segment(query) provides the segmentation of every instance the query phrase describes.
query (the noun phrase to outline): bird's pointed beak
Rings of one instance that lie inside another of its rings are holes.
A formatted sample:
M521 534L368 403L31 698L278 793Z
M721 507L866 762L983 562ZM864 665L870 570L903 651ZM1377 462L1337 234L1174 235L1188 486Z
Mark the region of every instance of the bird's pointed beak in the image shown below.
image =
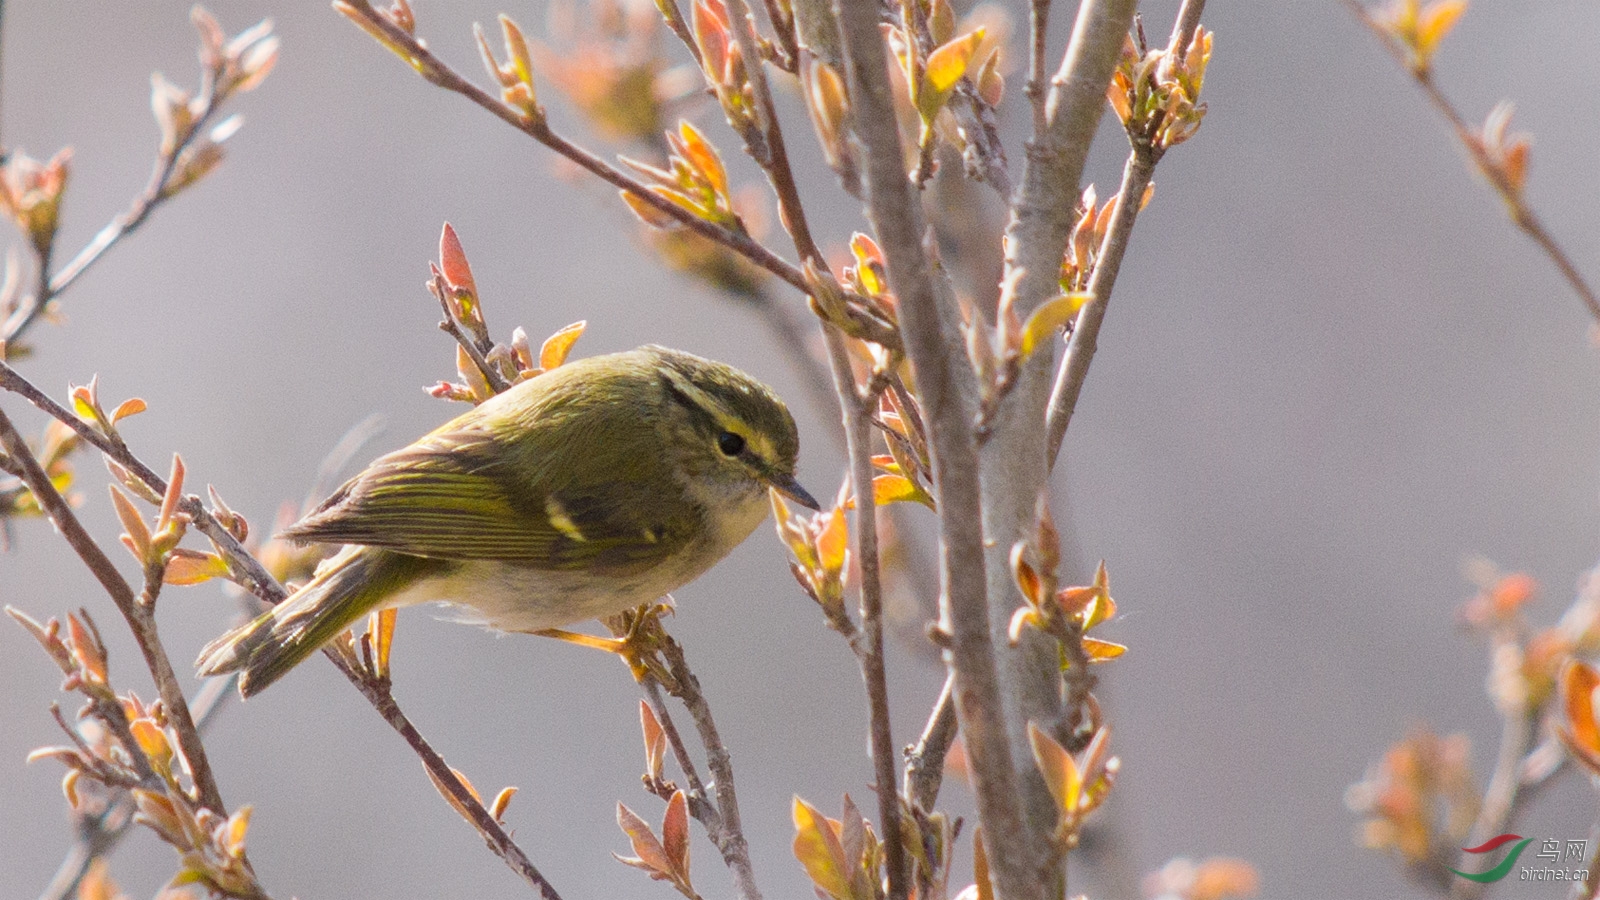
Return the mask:
M793 475L775 473L766 478L771 488L788 498L814 511L820 511L822 506L801 486Z

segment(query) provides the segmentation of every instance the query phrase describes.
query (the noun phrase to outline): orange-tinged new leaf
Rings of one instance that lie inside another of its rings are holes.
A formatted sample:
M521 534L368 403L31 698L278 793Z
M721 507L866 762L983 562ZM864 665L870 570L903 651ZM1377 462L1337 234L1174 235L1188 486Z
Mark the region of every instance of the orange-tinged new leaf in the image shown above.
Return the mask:
M869 295L876 296L887 292L887 285L881 277L885 264L881 250L871 237L863 233L858 232L853 234L850 243L850 248L857 261L856 272L863 288Z
M821 514L824 519L824 524L817 537L816 548L819 567L827 571L834 572L842 571L845 563L848 546L848 529L843 509L841 505Z
M82 774L78 768L71 768L64 774L61 787L65 798L71 810L77 811L80 801L77 786Z
M103 419L98 405L97 392L97 384L98 374L91 378L90 384L83 386L69 386L69 391L74 411L81 419L92 424L99 424Z
M158 771L166 771L170 765L173 755L172 747L164 731L150 718L140 718L129 723L130 731L140 749Z
M995 900L993 886L989 874L987 855L983 841L983 830L981 825L974 829L973 841L975 890L977 900Z
M1034 309L1021 329L1019 351L1022 358L1027 359L1047 340L1073 321L1077 314L1093 295L1086 292L1071 292L1054 297Z
M654 228L668 228L678 224L678 220L670 214L631 191L623 190L619 194L635 215L645 224Z
M386 678L390 671L390 658L397 616L397 610L393 607L387 607L372 614L369 631L372 636L373 660L377 676Z
M1109 577L1105 561L1101 560L1098 565L1091 588L1093 592L1093 601L1087 610L1083 626L1085 631L1115 616L1117 607L1109 592Z
M1005 82L1004 77L999 71L1000 51L996 50L990 54L980 68L979 73L975 80L980 97L991 106L998 106L1004 97Z
M520 788L513 786L507 786L497 793L489 809L491 815L497 822L502 822L510 802Z
M114 486L108 486L113 506L123 526L134 554L142 563L148 555L151 541L150 531L130 499L120 490Z
M1526 183L1530 143L1526 137L1519 137L1510 142L1504 150L1501 168L1507 181L1514 193L1521 193Z
M453 809L457 811L470 825L476 822L467 809L435 774L431 768L424 767L430 780L441 795ZM460 771L453 768L449 769L453 776L474 800L481 805L482 801L480 796L470 781Z
M983 41L985 29L980 28L947 42L928 55L924 76L932 90L942 94L954 86L965 74L973 56Z
M1078 767L1071 755L1061 744L1030 721L1028 727L1028 736L1035 760L1051 794L1055 799L1060 810L1069 817L1076 811L1082 791L1082 777Z
M180 455L174 453L169 475L168 486L157 518L156 531L163 531L172 521L178 505L182 499L186 469Z
M1020 641L1023 629L1030 626L1043 629L1043 623L1036 608L1029 606L1022 606L1015 611L1008 626L1008 641L1013 647Z
M673 871L672 861L662 844L645 821L625 805L619 802L617 810L617 821L619 826L629 838L635 857L631 858L617 857L620 862L650 872L655 879L670 879Z
M836 900L852 900L844 851L839 835L832 823L815 808L799 797L794 796L792 811L796 832L792 848L795 855L818 890Z
M113 424L124 418L141 413L147 410L147 404L143 399L135 397L124 401L115 409L111 416Z
M1427 59L1453 27L1467 8L1467 0L1437 0L1421 10L1417 20L1416 44L1419 55Z
M1596 689L1600 687L1600 671L1583 662L1574 659L1567 662L1560 675L1560 694L1563 716L1556 730L1563 743L1578 761L1593 774L1600 774L1600 724L1597 724L1595 710Z
M457 362L457 372L462 378L474 403L479 403L493 396L495 392L488 382L486 377L465 349L459 343L456 348Z
M661 829L662 845L668 858L671 862L674 874L684 882L688 882L690 847L686 796L681 789L674 792L668 803L664 816Z
M1127 646L1090 637L1085 637L1080 640L1085 652L1093 662L1098 662L1116 658L1122 656L1127 650Z
M683 150L686 160L706 181L718 197L728 197L728 183L724 166L716 149L695 126L687 120L681 120L679 129L683 144Z
M518 25L507 15L501 14L499 18L507 51L515 74L519 81L528 86L532 86L532 69L531 56L526 39Z
M168 557L162 579L165 584L181 586L199 584L214 578L227 576L229 572L226 562L219 556L212 553L176 548Z
M1012 546L1011 557L1011 566L1015 580L1022 594L1031 604L1036 606L1042 601L1043 581L1038 573L1026 558L1027 544L1021 540Z
M108 679L107 659L97 631L81 616L87 616L87 611L77 614L69 614L67 618L69 643L73 657L84 674L94 681L104 685Z
M446 221L443 227L439 246L441 269L444 277L451 287L465 290L476 296L475 282L461 243L452 225Z
M586 320L579 320L560 329L543 342L539 355L539 366L545 371L549 371L564 364L573 346L586 329Z
M229 817L222 841L224 848L231 857L240 858L244 855L246 838L253 809L249 804L241 807Z
M640 717L645 747L647 767L646 776L653 781L659 781L662 776L666 746L665 733L654 712L646 702L640 700Z

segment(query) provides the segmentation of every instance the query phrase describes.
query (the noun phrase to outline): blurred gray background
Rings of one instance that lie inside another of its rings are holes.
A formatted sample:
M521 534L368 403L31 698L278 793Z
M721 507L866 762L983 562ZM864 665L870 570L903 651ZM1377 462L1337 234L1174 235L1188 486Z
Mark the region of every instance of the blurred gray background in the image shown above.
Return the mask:
M1512 226L1405 76L1335 2L1213 2L1204 21L1218 32L1204 129L1163 163L1118 288L1057 485L1086 564L1107 558L1124 617L1104 630L1133 649L1101 672L1124 766L1115 808L1121 852L1140 873L1177 854L1245 856L1262 870L1265 897L1415 896L1391 861L1355 847L1342 793L1413 722L1470 733L1480 774L1490 768L1499 727L1483 691L1485 652L1455 626L1463 557L1478 553L1538 576L1547 590L1533 614L1553 619L1596 554L1600 393L1586 315L1549 266ZM759 318L658 265L609 191L556 176L551 155L463 100L427 85L322 3L228 3L214 9L231 33L271 15L284 39L278 71L234 107L247 118L223 169L158 215L66 295L64 325L38 327L26 374L58 394L98 372L107 397L144 396L152 408L125 429L135 448L158 468L181 450L195 485L212 483L262 530L283 501L299 501L323 456L351 424L376 411L390 423L370 453L395 448L456 412L419 389L451 373L452 351L422 284L443 219L459 228L499 337L520 323L536 338L581 317L590 321L579 355L660 342L720 358L765 378L792 400L805 436L802 480L825 496L842 473L833 413L814 408ZM670 896L609 856L628 847L612 818L618 798L658 822L661 806L641 792L636 688L615 660L547 641L498 638L415 610L400 617L396 692L423 732L483 790L522 786L509 815L519 840L567 898ZM276 897L512 898L528 892L436 795L411 753L329 666L316 661L248 705L227 708L208 741L228 801L255 804L251 857ZM733 750L758 873L771 898L811 895L789 850L791 793L835 812L843 791L870 806L861 681L844 646L790 581L780 545L766 526L725 564L682 592L673 631L685 642ZM147 107L149 71L192 85L195 41L184 3L6 3L0 136L36 156L75 147L61 246L77 248L144 184L157 135ZM1583 268L1598 277L1595 180L1600 121L1586 83L1600 19L1593 3L1481 1L1445 45L1439 77L1473 119L1503 96L1518 100L1517 126L1537 134L1529 195ZM55 764L23 765L28 749L60 740L46 712L60 678L24 632L0 625L0 897L34 897L70 840ZM46 525L26 522L0 563L0 598L42 617L87 604L111 635L118 683L152 693L112 607ZM544 4L423 3L420 32L464 73L482 79L469 27L504 10L538 32ZM160 620L175 659L185 661L232 619L235 605L215 586L168 590ZM896 738L912 739L940 683L922 648L900 644L893 674ZM1523 835L1580 839L1593 816L1594 794L1572 778L1523 818ZM148 896L174 871L171 851L139 832L116 854L112 871L132 896ZM802 162L819 228L833 248L860 225L859 211L810 155ZM109 546L116 535L96 462L84 458L84 517ZM1111 192L1126 146L1108 130L1095 150L1090 176ZM730 895L714 849L697 841L695 871L706 897ZM556 123L589 140L569 107L545 90ZM1151 34L1166 35L1174 2L1147 6ZM1560 886L1505 884L1501 896L1558 896ZM954 782L944 795L952 811L970 814L970 796ZM43 422L13 397L0 400L33 429ZM1007 148L1020 161L1021 116L1012 113ZM1057 48L1073 7L1060 3Z

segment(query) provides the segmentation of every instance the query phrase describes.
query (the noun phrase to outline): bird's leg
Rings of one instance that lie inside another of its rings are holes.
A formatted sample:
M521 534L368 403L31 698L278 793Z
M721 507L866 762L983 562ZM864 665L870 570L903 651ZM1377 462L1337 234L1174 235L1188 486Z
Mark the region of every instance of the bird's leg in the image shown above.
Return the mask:
M669 597L667 602L650 603L603 620L616 636L608 638L560 629L542 629L530 633L616 654L623 658L636 680L641 682L651 677L670 690L675 681L658 653L667 637L660 623L660 616L673 610Z

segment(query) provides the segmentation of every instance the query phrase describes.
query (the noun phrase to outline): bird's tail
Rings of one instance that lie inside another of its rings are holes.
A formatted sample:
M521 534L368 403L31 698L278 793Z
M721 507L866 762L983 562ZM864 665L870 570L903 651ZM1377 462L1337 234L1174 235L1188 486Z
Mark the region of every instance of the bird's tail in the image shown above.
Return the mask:
M238 671L240 695L247 698L267 687L362 616L382 606L418 574L415 564L428 561L368 548L350 546L320 565L313 579L282 602L250 622L224 634L204 647L196 664L203 677Z

